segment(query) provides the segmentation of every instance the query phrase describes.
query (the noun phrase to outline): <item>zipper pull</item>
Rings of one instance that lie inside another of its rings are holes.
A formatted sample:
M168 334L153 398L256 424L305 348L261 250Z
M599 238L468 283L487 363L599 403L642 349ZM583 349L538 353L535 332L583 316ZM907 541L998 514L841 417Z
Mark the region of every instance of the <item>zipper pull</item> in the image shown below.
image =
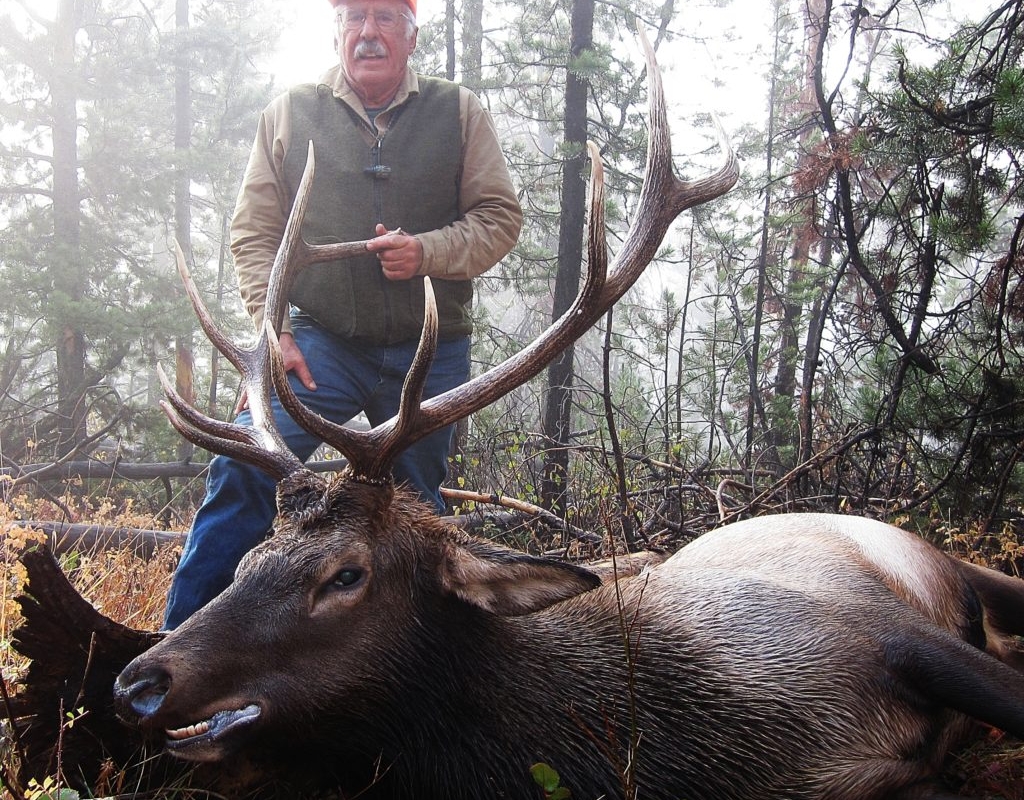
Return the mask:
M376 139L375 144L371 147L372 165L363 169L364 173L372 177L377 180L387 180L391 173L391 168L380 163L381 146L383 140L383 135Z

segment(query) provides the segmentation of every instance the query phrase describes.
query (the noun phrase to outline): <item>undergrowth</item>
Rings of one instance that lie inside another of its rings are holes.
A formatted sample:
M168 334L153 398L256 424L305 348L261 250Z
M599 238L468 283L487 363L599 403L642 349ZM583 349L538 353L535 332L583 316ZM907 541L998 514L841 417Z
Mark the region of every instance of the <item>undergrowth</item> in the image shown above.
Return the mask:
M11 636L22 620L16 599L24 587L27 574L18 557L29 548L45 544L47 537L41 532L19 524L18 520L27 518L44 519L63 518L69 521L132 528L155 528L152 517L136 513L130 501L118 506L106 500L98 502L68 496L55 503L22 497L0 505L0 671L8 692L13 692L25 674L28 664L11 646ZM161 624L166 595L179 547L164 547L145 560L126 549L69 550L59 557L60 564L78 591L106 616L133 628L144 630L157 630ZM61 776L56 775L40 783L17 784L18 762L16 750L8 740L8 730L0 729L0 772L5 784L0 790L0 800L76 800L78 794L66 788ZM0 722L6 721L6 712L0 711Z

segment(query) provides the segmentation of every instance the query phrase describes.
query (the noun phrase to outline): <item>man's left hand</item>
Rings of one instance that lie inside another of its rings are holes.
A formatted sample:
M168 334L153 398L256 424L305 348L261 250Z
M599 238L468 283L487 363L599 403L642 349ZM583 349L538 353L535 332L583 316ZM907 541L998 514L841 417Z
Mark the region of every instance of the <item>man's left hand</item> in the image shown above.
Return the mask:
M367 243L367 249L376 254L384 275L390 280L408 280L417 274L423 262L423 250L418 238L399 229L389 232L383 224L377 224L375 232L378 236Z

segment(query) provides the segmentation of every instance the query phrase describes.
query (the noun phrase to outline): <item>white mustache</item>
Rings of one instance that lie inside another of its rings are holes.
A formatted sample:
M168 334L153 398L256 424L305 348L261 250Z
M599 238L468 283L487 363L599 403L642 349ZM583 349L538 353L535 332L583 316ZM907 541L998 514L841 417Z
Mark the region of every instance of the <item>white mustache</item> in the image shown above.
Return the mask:
M356 46L354 53L355 58L372 57L381 57L386 56L386 51L382 44L376 40L361 40Z

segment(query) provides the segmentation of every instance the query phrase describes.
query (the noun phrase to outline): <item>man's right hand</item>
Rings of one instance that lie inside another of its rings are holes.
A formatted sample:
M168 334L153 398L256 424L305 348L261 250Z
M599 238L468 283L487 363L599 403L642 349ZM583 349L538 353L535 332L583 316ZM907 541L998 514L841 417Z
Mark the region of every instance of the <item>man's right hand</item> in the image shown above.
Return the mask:
M285 367L287 372L293 372L303 385L310 391L316 391L316 384L300 349L296 343L292 334L284 331L279 337L279 343ZM249 406L247 392L243 392L235 408L235 415Z

